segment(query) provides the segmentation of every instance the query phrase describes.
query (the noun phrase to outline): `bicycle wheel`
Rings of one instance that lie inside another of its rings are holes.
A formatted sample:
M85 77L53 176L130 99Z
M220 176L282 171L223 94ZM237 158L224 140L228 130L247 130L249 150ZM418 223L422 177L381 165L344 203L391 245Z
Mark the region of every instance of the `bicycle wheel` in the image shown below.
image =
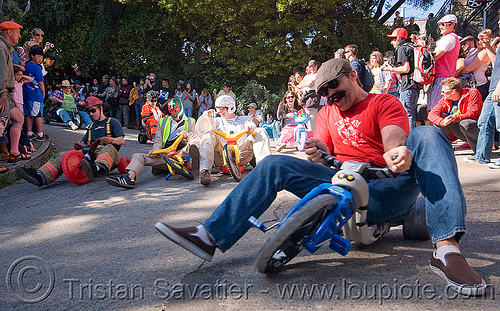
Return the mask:
M224 146L224 156L226 159L228 166L228 167L230 174L236 182L239 182L242 178L242 174L239 165L240 164L236 164L234 151L227 144L225 145Z
M332 195L326 194L322 194L308 202L288 218L270 237L258 253L255 264L257 270L262 273L269 274L275 273L279 271L303 249L303 242L305 238L315 232L330 210L332 206L336 203L336 199Z
M172 158L168 157L164 155L163 157L167 164L169 166L174 170L176 174L179 174L191 180L195 179L194 178L194 177L190 171L176 160Z

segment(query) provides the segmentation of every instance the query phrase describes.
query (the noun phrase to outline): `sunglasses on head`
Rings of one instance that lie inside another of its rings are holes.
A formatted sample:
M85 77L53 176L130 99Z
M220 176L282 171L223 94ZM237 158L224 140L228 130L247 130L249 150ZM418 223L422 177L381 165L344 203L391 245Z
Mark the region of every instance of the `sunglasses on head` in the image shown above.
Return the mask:
M327 86L322 88L322 89L318 91L318 94L323 97L327 97L329 92L329 89L336 89L339 85L338 78L333 80L332 80L328 82Z

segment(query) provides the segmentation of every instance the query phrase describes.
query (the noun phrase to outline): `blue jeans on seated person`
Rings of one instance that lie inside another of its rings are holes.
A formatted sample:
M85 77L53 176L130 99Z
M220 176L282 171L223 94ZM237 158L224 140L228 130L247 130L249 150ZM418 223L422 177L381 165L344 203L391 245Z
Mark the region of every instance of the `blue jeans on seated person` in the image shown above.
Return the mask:
M477 127L479 128L479 132L477 140L476 150L476 154L474 156L475 160L481 163L489 163L491 156L495 131L495 122L496 124L496 128L500 131L500 108L499 103L496 103L491 100L492 92L490 92L485 100L483 104L482 110L477 122Z
M383 179L369 181L370 195L368 210L368 223L377 224L401 220L407 217L420 192L426 198L426 208L427 226L433 243L456 236L458 240L465 232L465 201L458 175L458 171L452 148L447 139L439 129L429 126L424 126L413 129L407 141L407 147L412 151L413 159L411 168L394 179ZM218 248L223 252L227 250L242 237L251 226L247 219L251 216L258 217L271 205L279 191L287 190L301 198L315 187L323 183L329 183L336 170L329 168L324 165L288 156L272 155L263 159L238 185L203 224L215 241Z
M59 115L65 124L69 124L70 121L72 121L69 112L63 109L59 109L56 113ZM92 122L92 121L89 115L86 111L78 111L84 124L86 126L90 125Z

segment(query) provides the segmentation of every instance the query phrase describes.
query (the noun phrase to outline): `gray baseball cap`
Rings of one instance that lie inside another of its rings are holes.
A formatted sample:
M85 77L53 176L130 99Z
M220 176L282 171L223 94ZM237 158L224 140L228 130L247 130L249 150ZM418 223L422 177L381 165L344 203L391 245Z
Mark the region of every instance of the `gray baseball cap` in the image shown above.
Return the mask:
M343 59L331 59L326 62L322 64L318 71L316 75L315 84L317 92L325 86L331 81L339 77L352 71L352 68L347 60Z

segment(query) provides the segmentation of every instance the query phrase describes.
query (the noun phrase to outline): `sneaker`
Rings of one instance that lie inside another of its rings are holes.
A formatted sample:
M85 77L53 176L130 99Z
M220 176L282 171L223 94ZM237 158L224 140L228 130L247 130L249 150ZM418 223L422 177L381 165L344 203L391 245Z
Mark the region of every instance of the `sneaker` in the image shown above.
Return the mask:
M198 171L199 169L199 150L197 146L195 145L191 145L189 149L189 156L191 157L192 169L194 171Z
M27 137L30 139L37 139L38 135L35 133L32 134Z
M93 181L95 177L97 170L94 163L91 162L84 158L85 159L82 159L79 165L80 168L83 169L83 170L89 181Z
M32 168L17 167L16 170L17 175L30 183L35 185L39 187L43 186L44 183L42 177L39 173L40 172Z
M500 169L500 160L496 161L497 162L487 164L488 167L492 169Z
M128 189L132 189L135 188L135 181L131 180L128 174L123 174L123 175L115 177L108 177L106 178L106 182L111 185L116 187L120 187Z
M486 283L472 267L468 263L462 254L454 252L445 254L445 264L439 259L435 257L433 252L430 265L431 270L438 275L443 278L452 289L461 294L470 296L471 295L476 296L485 294Z
M463 159L466 163L479 163L479 161L478 161L473 157L475 156L469 156Z
M199 237L192 235L197 232L197 227L175 228L167 225L161 222L157 222L155 227L161 234L178 245L189 251L200 258L206 261L211 261L212 258L215 252L216 246L211 245L204 243Z
M36 135L36 140L39 142L47 141L51 139L45 134L43 134L43 136Z
M199 180L202 185L208 185L212 182L210 172L207 170L205 169L201 171L199 175Z
M286 144L277 144L276 147L276 152L281 152L284 148L285 150Z
M70 125L70 128L74 131L78 129L78 127L74 122L70 121L68 124L69 127Z

